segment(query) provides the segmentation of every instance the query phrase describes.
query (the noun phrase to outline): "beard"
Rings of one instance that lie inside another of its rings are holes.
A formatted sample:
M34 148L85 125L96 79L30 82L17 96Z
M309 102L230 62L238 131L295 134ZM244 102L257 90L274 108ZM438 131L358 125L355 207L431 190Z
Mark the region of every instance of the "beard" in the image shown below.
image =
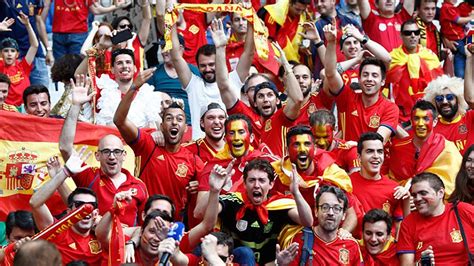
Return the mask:
M458 108L458 104L450 105L451 108L449 112L442 111L442 107L438 109L441 111L439 111L442 117L447 120L452 120L455 116L457 113L459 106Z
M201 73L201 77L205 80L204 81L208 83L212 83L216 82L216 76L214 71L210 72L205 72ZM212 73L212 75L213 73L212 78L206 78L206 75L209 74Z

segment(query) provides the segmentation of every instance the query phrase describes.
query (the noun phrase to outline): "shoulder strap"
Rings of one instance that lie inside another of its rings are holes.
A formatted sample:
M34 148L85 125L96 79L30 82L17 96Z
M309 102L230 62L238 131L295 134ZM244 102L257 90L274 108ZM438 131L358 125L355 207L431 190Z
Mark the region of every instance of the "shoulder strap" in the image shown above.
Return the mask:
M144 165L140 170L140 172L137 178L141 179L140 178L150 160L153 155L155 150L158 145L155 143L154 147L152 151L148 157Z
M461 235L463 239L463 243L468 255L468 261L470 266L474 265L474 257L472 253L470 252L467 240L464 229L462 223L459 213L457 204L458 206L459 201L457 201L453 203L453 207L461 233Z
M307 265L312 265L313 253L312 251L314 239L313 231L311 227L304 227L303 230L303 245L299 265L302 266L306 265L306 263L309 259L309 264Z
M97 172L90 184L88 186L89 189L93 189L92 188L94 184L100 176L100 170L98 171Z

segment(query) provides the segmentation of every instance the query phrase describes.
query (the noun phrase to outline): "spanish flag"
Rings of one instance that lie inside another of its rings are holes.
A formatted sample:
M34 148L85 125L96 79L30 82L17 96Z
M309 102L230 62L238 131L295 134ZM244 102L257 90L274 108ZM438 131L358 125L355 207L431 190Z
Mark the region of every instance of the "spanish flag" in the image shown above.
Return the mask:
M30 210L29 201L31 196L49 177L46 165L48 158L59 154L58 142L64 120L60 119L44 118L12 112L0 111L0 123L1 127L0 134L0 221L4 221L9 212L15 210ZM113 128L79 122L77 128L75 142L76 146L89 145L88 150L96 152L99 139L105 135L110 134L120 136L119 132ZM61 213L66 208L59 196L53 197L47 203L54 215ZM129 172L134 170L134 159L132 150L126 145L126 151L129 155L123 165ZM100 166L92 155L86 163L91 166ZM66 181L71 188L75 188L74 182L69 177Z

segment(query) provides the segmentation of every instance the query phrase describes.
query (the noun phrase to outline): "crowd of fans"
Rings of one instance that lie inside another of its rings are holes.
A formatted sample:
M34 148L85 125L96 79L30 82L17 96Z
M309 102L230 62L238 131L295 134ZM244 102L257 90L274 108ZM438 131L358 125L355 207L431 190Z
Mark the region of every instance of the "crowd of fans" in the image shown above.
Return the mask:
M164 256L174 265L416 265L474 265L474 98L473 67L474 1L438 0L323 0L211 1L236 12L206 12L208 1L187 1L200 9L163 0L136 2L142 11L140 19L113 15L113 21L92 21L93 16L130 8L130 1L117 1L107 7L95 1L0 0L0 116L12 112L64 121L58 145L64 163L55 155L46 162L50 178L31 195L30 210L11 210L4 224L5 243L0 253L0 262L7 265L120 265L125 262L140 265L165 265ZM47 202L58 191L67 206L66 215L93 206L87 215L47 241L30 239L36 234L54 226L62 216L55 216ZM99 138L94 156L100 167L91 167L85 163L91 154L86 147L74 150L78 121L117 128L117 133ZM168 236L171 226L182 220L187 230L180 242ZM49 81L64 84L64 94L52 106ZM135 156L138 170L133 173L122 167L127 156ZM71 177L77 187L72 191L64 180ZM47 25L52 25L52 39L48 40ZM135 154L127 154L124 146L128 145ZM269 38L262 38L261 24ZM151 41L152 29L159 38ZM154 48L144 52L150 42Z

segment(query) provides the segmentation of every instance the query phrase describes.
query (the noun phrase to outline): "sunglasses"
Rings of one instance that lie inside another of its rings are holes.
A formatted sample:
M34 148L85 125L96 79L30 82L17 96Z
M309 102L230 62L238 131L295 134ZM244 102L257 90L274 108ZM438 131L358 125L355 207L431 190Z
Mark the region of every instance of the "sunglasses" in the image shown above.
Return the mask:
M402 33L404 36L411 36L414 32L415 36L419 36L421 31L419 29L417 30L403 30Z
M98 203L96 202L91 202L77 201L73 201L72 204L75 208L79 208L81 206L85 204L91 204L94 208L95 209L99 208L98 207Z
M444 101L445 98L448 101L453 101L455 99L455 95L453 94L447 94L445 95L438 95L435 97L435 101L440 103Z
M121 24L123 25L119 25L118 28L122 29L126 29L127 28L131 29L131 24Z

